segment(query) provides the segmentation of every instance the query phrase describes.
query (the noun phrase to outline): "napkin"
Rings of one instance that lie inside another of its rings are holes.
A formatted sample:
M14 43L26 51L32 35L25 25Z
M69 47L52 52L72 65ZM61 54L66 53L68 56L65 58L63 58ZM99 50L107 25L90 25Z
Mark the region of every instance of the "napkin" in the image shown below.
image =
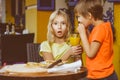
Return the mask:
M78 68L79 70L80 68L82 65L82 64L81 60L78 60L78 61L71 63L67 64L63 64L63 65L51 68L46 71L49 73L57 73L55 72L60 73L58 72L62 73L73 72L77 72Z

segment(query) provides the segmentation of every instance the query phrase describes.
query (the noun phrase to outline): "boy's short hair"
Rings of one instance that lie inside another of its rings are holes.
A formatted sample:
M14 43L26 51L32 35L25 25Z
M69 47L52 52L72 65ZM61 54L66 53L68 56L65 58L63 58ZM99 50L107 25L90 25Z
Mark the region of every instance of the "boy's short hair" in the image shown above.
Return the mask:
M91 13L95 20L98 19L102 20L103 18L103 8L101 2L101 0L80 0L76 5L74 9L74 11L76 15L80 14L85 17L89 14L87 13Z

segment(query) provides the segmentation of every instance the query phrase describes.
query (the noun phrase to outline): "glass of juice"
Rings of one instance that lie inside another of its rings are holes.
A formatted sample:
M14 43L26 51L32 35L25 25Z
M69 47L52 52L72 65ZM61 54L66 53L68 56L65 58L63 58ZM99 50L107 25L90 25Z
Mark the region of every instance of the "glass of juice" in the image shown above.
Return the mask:
M80 37L78 33L71 33L70 37L69 41L70 39L70 44L71 46L75 46L80 44Z
M71 46L75 46L80 45L80 38L79 33L71 33L69 40ZM71 56L75 58L75 62L76 61L81 59L82 61L82 55L81 54L77 55Z

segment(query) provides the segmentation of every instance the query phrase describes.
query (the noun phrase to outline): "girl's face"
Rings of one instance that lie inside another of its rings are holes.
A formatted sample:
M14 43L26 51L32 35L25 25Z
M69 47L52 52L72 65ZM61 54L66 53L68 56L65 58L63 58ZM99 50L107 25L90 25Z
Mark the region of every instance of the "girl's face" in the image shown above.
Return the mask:
M78 22L78 26L79 24L83 24L85 27L85 28L89 28L88 27L91 23L91 21L89 17L83 17L82 15L78 15L77 18Z
M66 21L64 17L59 15L60 16L56 16L56 17L53 21L52 26L54 33L55 37L60 38L64 38L67 31L67 26Z

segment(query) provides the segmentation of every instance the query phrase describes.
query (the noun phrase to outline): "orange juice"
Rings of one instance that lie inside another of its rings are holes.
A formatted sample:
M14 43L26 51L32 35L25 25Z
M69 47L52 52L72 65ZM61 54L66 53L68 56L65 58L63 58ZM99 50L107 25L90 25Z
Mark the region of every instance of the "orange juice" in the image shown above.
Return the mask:
M78 33L72 33L69 39L70 44L71 46L75 46L80 45L80 37ZM80 54L76 55L71 55L73 56L75 61L80 60L82 60L82 55Z
M72 34L70 38L70 44L73 46L79 45L80 43L80 36L79 38L78 34L74 33L76 34Z

